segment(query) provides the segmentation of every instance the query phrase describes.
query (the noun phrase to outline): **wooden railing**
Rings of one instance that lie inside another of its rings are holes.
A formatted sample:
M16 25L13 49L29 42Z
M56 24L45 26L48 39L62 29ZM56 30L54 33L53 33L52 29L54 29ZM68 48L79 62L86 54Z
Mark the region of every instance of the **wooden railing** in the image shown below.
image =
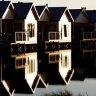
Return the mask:
M60 33L58 32L49 32L48 36L48 40L59 40L60 38Z
M92 40L96 39L96 32L83 32L83 40Z

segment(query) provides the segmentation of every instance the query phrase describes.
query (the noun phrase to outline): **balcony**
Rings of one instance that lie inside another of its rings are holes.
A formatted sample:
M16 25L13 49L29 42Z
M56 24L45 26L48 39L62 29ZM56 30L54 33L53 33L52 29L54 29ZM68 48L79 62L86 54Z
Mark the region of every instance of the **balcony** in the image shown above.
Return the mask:
M96 40L96 32L84 32L83 35L83 40Z
M50 41L55 41L53 40L57 41L55 40L59 41L60 39L60 33L58 32L49 32L48 37L49 42Z
M15 32L15 43L25 43L29 41L29 32Z

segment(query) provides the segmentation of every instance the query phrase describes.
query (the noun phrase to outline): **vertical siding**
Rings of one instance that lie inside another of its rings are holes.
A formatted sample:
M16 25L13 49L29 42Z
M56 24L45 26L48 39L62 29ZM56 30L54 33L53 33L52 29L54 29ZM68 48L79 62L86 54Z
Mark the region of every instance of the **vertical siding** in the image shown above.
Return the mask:
M2 36L1 38L2 34L2 19L0 17L0 43L2 40Z
M35 24L35 36L31 38L28 39L34 43L37 43L37 21L36 21L32 11L30 10L25 20L25 31L27 31L27 24L30 23Z
M96 23L94 23L94 30L96 33Z
M24 25L25 27L24 22L24 20L22 19L17 19L13 22L16 23L22 24L22 29L21 27L22 31L25 31ZM14 32L16 32L15 27L14 25ZM19 30L18 29L18 31L19 31ZM21 31L21 30L20 29L20 31Z

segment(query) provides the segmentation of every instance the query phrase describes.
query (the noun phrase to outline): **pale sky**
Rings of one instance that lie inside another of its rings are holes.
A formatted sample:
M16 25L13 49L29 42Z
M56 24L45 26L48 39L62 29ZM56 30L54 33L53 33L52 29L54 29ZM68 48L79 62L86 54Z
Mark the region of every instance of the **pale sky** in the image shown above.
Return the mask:
M48 6L67 6L69 8L77 8L86 7L88 9L96 9L96 0L11 0L13 2L19 2L17 1L22 2L33 2L35 6L36 5L45 5L47 2ZM10 0L5 0L5 1L9 1Z

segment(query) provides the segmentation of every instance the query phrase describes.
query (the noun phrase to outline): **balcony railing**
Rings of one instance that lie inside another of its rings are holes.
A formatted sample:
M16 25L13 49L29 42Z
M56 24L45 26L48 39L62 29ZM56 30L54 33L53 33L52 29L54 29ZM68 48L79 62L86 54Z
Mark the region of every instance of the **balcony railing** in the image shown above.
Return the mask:
M60 38L60 33L58 32L49 32L48 36L49 40L59 40Z
M84 32L83 35L83 40L92 40L96 39L96 32Z
M29 32L15 32L15 42L18 41L28 41L29 39Z

